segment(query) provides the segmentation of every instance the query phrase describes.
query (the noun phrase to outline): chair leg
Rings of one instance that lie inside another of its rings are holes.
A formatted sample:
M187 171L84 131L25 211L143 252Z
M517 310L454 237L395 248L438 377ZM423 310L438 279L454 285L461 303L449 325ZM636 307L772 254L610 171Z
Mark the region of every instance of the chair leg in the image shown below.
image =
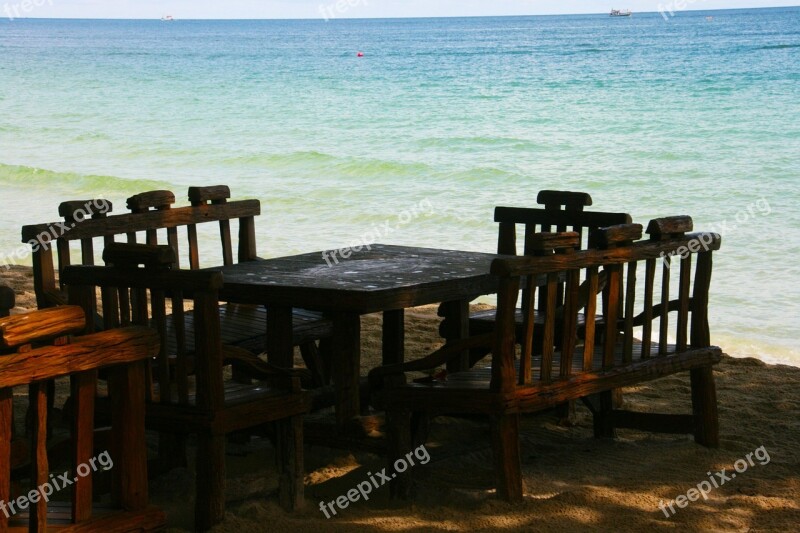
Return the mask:
M412 415L410 411L406 409L387 408L386 413L387 441L389 465L386 472L395 472L394 465L400 459L405 459L407 453L412 451L412 434L411 423ZM390 494L392 498L409 499L412 495L413 480L411 476L411 469L407 469L403 473L398 472L390 483Z
M430 430L430 415L426 412L415 412L411 418L411 423L412 447L416 449L417 447L426 444Z
M175 468L187 466L186 441L186 436L167 433L159 433L158 456L158 467L160 472L165 472Z
M596 438L616 438L616 433L611 416L614 406L613 391L605 391L595 395L595 411L593 412L594 430L594 434Z
M575 418L576 406L575 400L571 400L555 407L555 414L559 420L559 425L568 426L572 424Z
M719 448L719 435L718 412L715 384L712 366L690 370L693 411L695 422L695 441L699 444L712 448Z
M225 506L225 436L221 434L199 434L198 440L196 471L195 530L204 531L208 530L224 518Z
M332 337L323 338L318 341L318 350L321 363L321 368L324 384L327 385L331 383L333 356L333 346Z
M612 403L614 409L622 409L624 405L624 396L622 388L612 389Z
M497 492L499 498L512 502L522 501L524 490L522 478L519 437L519 416L515 414L506 414L492 417L492 429L493 451L497 481Z
M304 507L304 459L303 436L303 416L299 415L280 420L275 423L277 436L276 440L277 458L279 473L279 498L281 507L285 510L291 512Z

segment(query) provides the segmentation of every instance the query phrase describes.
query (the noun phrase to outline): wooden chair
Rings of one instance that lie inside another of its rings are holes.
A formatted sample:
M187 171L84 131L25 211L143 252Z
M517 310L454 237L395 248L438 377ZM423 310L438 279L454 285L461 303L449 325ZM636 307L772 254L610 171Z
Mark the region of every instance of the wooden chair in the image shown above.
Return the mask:
M566 253L590 247L589 234L599 228L632 223L632 218L628 213L614 212L584 211L584 208L593 205L590 194L579 192L543 190L539 194L536 201L545 208L529 208L497 207L495 211L495 220L499 225L497 254L540 256L546 253L537 235L541 233L570 231L578 234L578 245L558 248L558 253ZM497 310L490 309L471 314L469 318L469 331L473 334L489 332L493 329ZM543 320L548 302L544 296L540 295L535 316L536 329L543 327ZM552 304L559 307L563 306L565 284L560 280ZM523 334L523 310L518 308L516 316L519 339ZM483 356L485 351L475 350L471 358L473 362ZM527 288L523 288L521 301L525 303L529 301ZM602 289L606 278L602 274L598 288ZM521 230L523 246L519 248L517 242ZM579 314L579 322L581 326L585 321L584 314ZM445 334L444 338L454 338ZM588 297L581 300L588 301Z
M329 347L326 343L332 335L332 323L319 313L301 309L293 309L293 342L299 349L309 371L308 381L315 386L321 386L330 380L316 341L320 343L323 352L327 354ZM223 339L226 344L241 347L254 352L261 352L265 349L266 312L265 306L225 303L220 306L220 320ZM133 213L146 213L151 210L167 210L175 203L175 195L169 191L150 191L133 196L127 200L127 207ZM188 196L191 206L199 209L228 204L231 194L228 185L205 187L189 187ZM241 247L243 241L252 252L245 259L240 252L239 261L259 260L255 253L256 247L254 217L240 218L239 237ZM223 266L234 265L230 220L221 218L218 222ZM197 224L187 224L189 267L193 271L201 268ZM177 229L167 230L167 242L176 253L175 269L180 267ZM152 245L159 244L157 231L149 230L146 234L146 243ZM190 319L186 326L186 336L191 348L193 324ZM237 379L245 382L250 378L237 372ZM128 243L136 243L136 234L129 235Z
M158 353L158 335L150 329L134 327L81 336L73 339L66 336L86 331L84 310L75 306L65 306L0 319L0 503L0 531L154 531L162 528L166 521L162 512L148 505L147 464L144 424L144 407L145 361ZM69 493L59 496L60 465L55 464L52 474L48 462L48 440L47 381L70 375L76 406L72 429L71 466L63 476L71 479L71 504L62 502ZM11 489L11 467L17 462L12 454L12 387L29 386L29 403L35 418L30 448L31 467L30 492ZM97 370L106 368L110 377L109 388L114 400L111 410L112 439L110 449L102 451L94 440L94 402ZM99 465L111 470L113 506L93 506L93 481Z
M185 237L189 267L194 270L201 268L201 244L198 238L198 225L208 223L218 223L223 264L228 266L234 262L234 242L231 229L231 220L238 220L238 251L236 256L239 261L258 260L255 241L255 217L261 213L260 202L256 200L228 201L231 195L228 186L189 187L190 206L174 208L175 196L171 191L151 191L135 195L127 200L129 214L111 215L113 205L105 200L69 201L58 206L64 221L26 226L22 229L23 241L33 245L34 286L39 309L64 304L68 298L63 285L63 270L72 263L70 243L79 242L81 265L94 265L97 243L105 247L119 239L129 243L168 244L175 252L175 269L180 267L181 249L179 242ZM222 303L219 310L223 337L227 343L258 352L263 351L265 345L266 311L263 307ZM318 313L297 309L293 313L294 344L300 348L309 370L308 380L316 386L328 381L315 341L319 341L325 354L326 342L332 335L332 323ZM194 325L189 317L183 334L191 340ZM45 240L39 241L40 236L47 236ZM90 210L90 216L84 216Z
M0 318L9 316L10 312L15 306L15 292L8 287L0 286Z
M222 345L218 293L223 281L219 272L174 270L175 256L172 247L114 243L106 247L103 258L109 267L72 266L63 273L71 298L81 303L88 314L94 313L96 288L102 289L101 305L105 330L113 330L128 320L135 324L150 324L160 333L161 343L157 357L149 364L146 421L148 428L183 439L191 433L197 436L195 527L199 530L208 529L221 520L224 514L225 460L225 435L275 422L280 476L280 502L286 509L295 509L303 505L303 474L302 419L310 407L310 397L302 391L297 373L273 367L240 348ZM170 327L166 304L169 298L174 308L185 299L193 301L192 317L195 325L191 350L188 341L180 337L169 339L176 331ZM228 363L246 366L247 373L266 381L253 384L244 384L223 380L223 365ZM194 361L194 377L187 370L189 357ZM163 438L159 448L167 443Z
M412 415L462 414L485 415L491 420L498 495L511 501L521 500L523 494L519 442L519 414L540 411L577 399L583 400L593 413L596 437L613 437L617 428L635 428L654 432L693 433L697 443L715 448L718 444L718 417L712 366L721 360L721 349L710 345L708 301L713 251L718 249L722 238L713 233L685 235L675 219L654 220L648 229L652 240L628 243L631 234L641 234L641 225L623 225L596 231L594 238L601 247L565 254L555 254L556 247L578 246L578 233L531 236L551 252L547 255L495 260L491 270L500 279L496 330L448 345L422 360L374 369L370 374L371 385L380 391L372 395L379 406L385 407L390 445L389 465L410 451L417 435L412 432ZM685 415L639 413L614 408L610 391L686 370L691 374L693 414ZM534 356L534 290L529 291L524 307L524 333L520 357L516 359L516 304L521 286L538 276L546 276L546 285L539 289L552 303L561 278L565 280L564 310L549 305L543 318L543 353ZM436 369L465 350L482 344L492 347L491 367L476 367L441 379L406 383L406 373ZM578 335L580 275L585 270L590 288L586 316L587 335ZM608 272L602 323L594 323L600 268ZM398 474L393 492L402 496L410 495L410 471ZM682 256L676 269L663 259L678 250ZM556 349L556 322L563 322L560 349ZM658 343L652 342L653 321L659 320ZM640 341L634 335L637 316L643 327ZM624 276L628 284L620 302L619 288ZM644 271L644 284L638 284L639 271ZM672 323L668 317L672 309L678 318ZM654 304L657 291L662 295L659 304ZM660 287L654 282L660 268ZM670 332L674 334L675 343L668 342ZM670 279L677 277L679 282L670 286ZM697 264L692 275L693 258Z

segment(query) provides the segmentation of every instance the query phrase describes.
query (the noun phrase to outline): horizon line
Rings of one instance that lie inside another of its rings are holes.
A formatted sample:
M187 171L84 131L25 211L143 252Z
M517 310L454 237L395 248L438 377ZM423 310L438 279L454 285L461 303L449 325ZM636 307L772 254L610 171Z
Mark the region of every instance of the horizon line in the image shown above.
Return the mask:
M290 18L178 18L173 21L318 21L323 20L327 22L338 20L346 21L369 20L411 20L440 19L479 18L515 18L538 17L608 15L609 10L600 12L578 13L558 13L514 15L461 15L427 16L381 17L338 17L326 20L322 17ZM130 21L163 21L163 15L159 18L87 17L15 17L12 21L5 17L0 17L0 20L7 20L11 22L15 20L107 20ZM701 9L688 7L680 11L675 11L675 16L682 12L702 12L733 11L800 8L800 4L788 6L769 6ZM663 11L637 11L632 14L659 14Z

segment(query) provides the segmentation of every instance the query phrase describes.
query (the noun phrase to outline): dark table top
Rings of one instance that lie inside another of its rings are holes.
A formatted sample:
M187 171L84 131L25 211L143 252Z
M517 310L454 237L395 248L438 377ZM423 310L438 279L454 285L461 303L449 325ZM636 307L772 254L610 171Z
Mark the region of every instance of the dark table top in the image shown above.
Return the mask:
M324 311L342 311L368 313L469 298L497 292L498 280L489 273L492 260L502 256L485 253L373 244L345 259L337 256L338 263L328 255L327 261L322 252L250 262L214 269L223 272L224 282L221 299L242 303L291 306Z

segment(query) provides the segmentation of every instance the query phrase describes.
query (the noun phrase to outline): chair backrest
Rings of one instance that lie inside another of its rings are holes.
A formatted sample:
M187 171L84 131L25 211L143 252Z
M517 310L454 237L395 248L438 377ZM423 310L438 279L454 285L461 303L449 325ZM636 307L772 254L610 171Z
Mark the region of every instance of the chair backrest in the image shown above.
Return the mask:
M495 222L499 222L498 243L498 253L506 255L542 255L541 243L536 236L541 233L562 232L573 232L577 234L577 241L569 245L575 250L590 248L589 234L599 228L632 223L632 217L628 213L614 212L584 211L584 207L592 206L592 199L589 193L545 190L539 193L536 201L545 208L521 208L500 206L495 209ZM564 289L563 283L558 283L554 303L557 307L563 305ZM517 244L519 228L523 230L523 249L519 250ZM541 311L548 303L542 296L538 303ZM527 291L523 289L522 300L529 301ZM560 249L558 253L564 253L569 250Z
M48 518L48 497L60 489L49 469L47 452L48 418L48 380L66 376L72 376L74 409L71 481L72 498L71 523L85 523L92 518L92 477L99 460L104 469L113 467L112 495L119 510L146 512L147 504L147 460L144 427L144 361L156 354L159 342L156 333L146 328L130 328L70 338L71 334L81 333L91 329L84 310L77 306L64 306L0 319L0 452L0 501L5 506L0 515L0 531L6 531L20 509L29 508L29 531L45 531ZM31 492L11 494L12 387L29 385L29 403L33 421L31 451ZM97 370L101 368L109 368L109 387L115 399L112 411L112 448L95 457L94 441L94 400L96 393Z
M223 406L223 359L217 294L222 286L222 274L211 271L174 270L175 258L174 250L168 245L153 246L119 243L115 243L105 248L103 257L107 267L73 266L65 270L64 277L72 301L74 297L88 312L95 312L99 305L102 309L103 330L109 330L129 324L148 325L158 331L161 340L157 355L151 362L147 376L147 401L163 404L192 405L205 412L211 412ZM190 351L185 332L184 297L191 296L193 309L185 312L194 320L194 342ZM191 402L190 377L194 370L195 402ZM170 299L172 314L168 314L167 299ZM101 288L99 303L96 296L96 288Z
M562 232L573 231L579 235L579 249L585 249L588 245L587 239L590 231L598 228L632 223L630 214L615 212L585 211L584 207L592 205L592 198L588 193L544 190L539 193L536 201L545 208L496 207L495 212L495 222L499 223L498 242L498 253L506 255L535 255L530 240L537 233ZM523 228L523 249L518 251L517 244L518 226Z
M227 186L209 187L190 187L189 192L190 206L174 208L175 196L171 191L152 191L135 195L128 199L127 204L132 213L109 216L112 207L109 201L97 200L63 202L58 210L64 221L24 226L22 230L22 240L32 246L33 254L34 284L38 306L42 308L65 303L67 298L59 289L63 289L63 279L59 287L56 282L56 262L60 275L71 263L70 244L76 241L80 243L82 265L95 265L95 241L101 239L104 247L119 239L131 243L137 243L137 233L145 233L144 242L148 244L168 244L175 252L175 268L180 266L180 229L185 227L190 269L200 269L200 256L196 225L211 222L218 222L220 230L223 264L228 265L233 262L233 243L230 226L230 219L238 219L238 261L256 260L255 217L261 214L260 202L256 200L227 201L231 193ZM56 243L56 256L53 255L53 242Z
M495 260L491 271L502 279L498 295L496 338L492 365L494 390L513 391L516 386L567 378L575 372L606 370L653 357L678 357L688 349L709 347L708 301L712 264L712 252L720 248L721 236L711 233L686 233L692 230L691 217L673 217L651 221L648 227L649 240L636 240L643 234L641 225L624 225L596 230L592 236L594 248L570 253L555 253L558 247L568 246L577 240L576 233L538 236L538 243L551 249L543 256ZM543 335L545 340L538 369L532 369L534 305L523 306L525 331L519 375L515 367L515 307L518 290L524 279L535 279L543 275L547 276L547 285L530 291L531 302L537 289L553 301L560 278L566 280L564 307L546 306ZM597 323L599 272L601 268L607 273L607 283L603 290L602 321ZM585 305L585 324L579 329L578 312ZM659 319L656 344L652 340L655 319ZM670 312L678 316L670 329ZM583 278L586 290L580 290ZM697 263L692 273L693 258Z
M6 317L10 314L10 310L15 307L15 293L10 287L0 286L0 317Z

